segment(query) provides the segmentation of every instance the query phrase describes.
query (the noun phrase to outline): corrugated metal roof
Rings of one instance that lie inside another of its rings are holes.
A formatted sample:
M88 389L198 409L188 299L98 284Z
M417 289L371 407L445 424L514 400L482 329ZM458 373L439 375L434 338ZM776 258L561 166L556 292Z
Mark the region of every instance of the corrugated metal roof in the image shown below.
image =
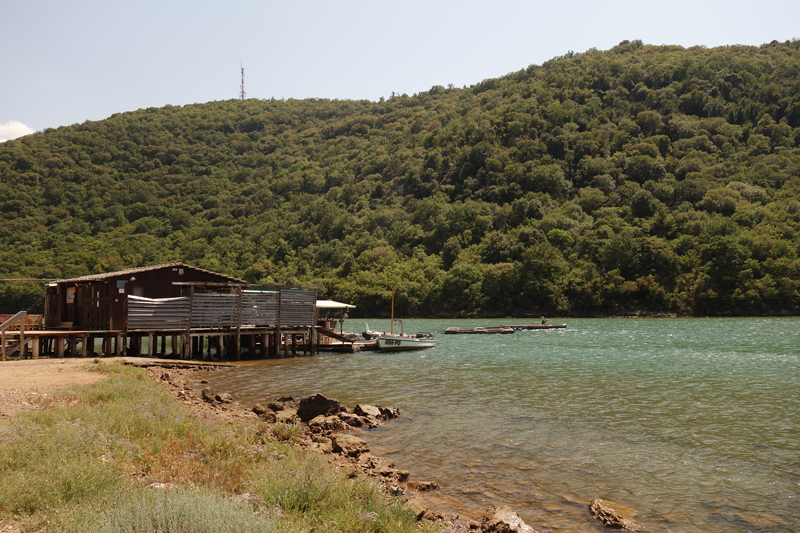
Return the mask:
M181 262L172 263L134 268L113 272L89 275L75 278L56 280L52 284L81 282L92 281L100 281L111 278L130 275L142 272L157 270L167 268L184 268L206 273L222 277L237 283L246 283L245 281L237 278L221 274L211 271L187 265Z

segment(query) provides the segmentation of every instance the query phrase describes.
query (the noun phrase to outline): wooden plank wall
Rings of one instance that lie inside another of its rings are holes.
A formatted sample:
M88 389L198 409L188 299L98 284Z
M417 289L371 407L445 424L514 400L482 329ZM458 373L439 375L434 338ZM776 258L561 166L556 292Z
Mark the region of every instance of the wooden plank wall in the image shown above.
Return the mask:
M186 329L188 325L189 311L189 297L154 299L128 295L128 331L148 331L182 329Z
M232 328L237 327L237 308L239 304L239 296L235 294L195 293L193 296L192 306L191 327L195 329Z
M278 291L249 291L245 290L242 294L242 300L241 317L242 325L261 326L273 326L277 324L278 314Z
M282 326L310 327L314 326L314 311L316 303L316 292L312 290L288 289L283 289L280 291L281 297L281 307L280 314Z
M276 327L280 315L280 327L313 327L316 301L316 291L305 289L280 289L272 291L243 291L241 297L237 294L196 293L191 297L153 299L128 295L128 331L184 330L191 325L191 329L209 329L247 327ZM191 309L191 322L188 320Z

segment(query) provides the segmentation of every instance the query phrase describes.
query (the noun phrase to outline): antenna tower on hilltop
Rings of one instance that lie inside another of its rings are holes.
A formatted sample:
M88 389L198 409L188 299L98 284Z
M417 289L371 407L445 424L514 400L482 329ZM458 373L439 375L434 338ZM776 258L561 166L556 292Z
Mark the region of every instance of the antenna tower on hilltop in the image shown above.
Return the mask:
M244 68L240 65L241 69L241 80L240 95L240 99L243 100L246 98L246 94L244 86L244 80L245 76L244 72Z

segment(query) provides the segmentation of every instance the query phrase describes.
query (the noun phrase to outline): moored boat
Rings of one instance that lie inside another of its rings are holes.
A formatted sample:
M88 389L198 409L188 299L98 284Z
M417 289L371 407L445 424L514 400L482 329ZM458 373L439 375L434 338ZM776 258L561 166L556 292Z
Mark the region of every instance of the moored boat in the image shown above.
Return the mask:
M434 334L430 333L420 333L415 336L395 335L386 335L378 337L377 341L380 350L386 352L409 351L425 349L434 347L437 341Z
M435 338L435 333L420 333L410 336L405 335L403 329L403 321L399 319L400 332L399 336L394 334L394 288L392 294L391 319L391 326L390 335L382 335L377 338L378 346L380 351L391 352L419 350L434 347L437 341Z

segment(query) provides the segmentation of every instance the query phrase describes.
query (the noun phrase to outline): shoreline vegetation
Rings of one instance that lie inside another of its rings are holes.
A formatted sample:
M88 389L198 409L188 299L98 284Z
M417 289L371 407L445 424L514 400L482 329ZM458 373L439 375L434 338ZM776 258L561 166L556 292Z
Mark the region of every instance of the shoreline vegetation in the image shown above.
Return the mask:
M481 523L429 509L420 493L438 488L435 483L408 480L409 472L395 469L392 461L369 454L366 442L348 431L355 426L375 427L398 414L397 408L360 405L351 410L318 394L304 399L287 398L250 408L238 404L228 393L216 394L205 385L204 374L222 366L169 361L141 362L139 367L95 359L89 366L104 378L91 385L40 396L30 409L0 421L0 526L4 532L51 531L127 532L132 531L195 532L253 531L288 532L399 532L534 531L506 506L492 506Z

